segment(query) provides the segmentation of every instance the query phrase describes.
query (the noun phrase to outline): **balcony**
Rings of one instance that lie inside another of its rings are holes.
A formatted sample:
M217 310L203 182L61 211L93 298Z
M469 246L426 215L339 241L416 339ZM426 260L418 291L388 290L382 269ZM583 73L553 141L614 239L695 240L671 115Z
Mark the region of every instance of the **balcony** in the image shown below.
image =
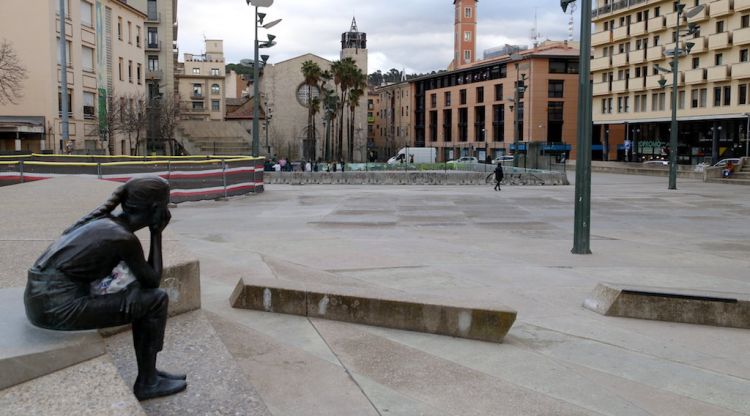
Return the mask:
M750 9L750 0L734 0L734 9L737 13L738 12Z
M645 61L645 50L635 50L630 52L629 57L629 63L632 64L639 64Z
M180 111L184 113L197 114L209 114L209 108L205 107L205 102L201 101L182 101L180 104Z
M685 84L696 84L705 82L706 78L706 69L702 68L698 68L694 69L685 71Z
M149 80L158 80L162 79L163 74L163 70L147 70L146 73L146 79Z
M741 29L736 29L733 33L732 37L732 41L734 45L742 45L750 43L750 28L743 28Z
M663 16L657 16L652 18L647 21L647 29L649 32L653 32L661 30L665 28L665 17Z
M592 11L592 19L600 18L604 17L610 13L615 12L620 10L624 10L641 5L645 5L649 0L619 0L603 6L604 7L594 8Z
M595 96L600 95L609 95L610 93L609 83L607 82L603 82L599 83L594 83L593 86L592 94Z
M648 48L646 51L646 60L650 62L650 61L659 60L664 58L663 52L664 50L663 45L659 45Z
M725 81L729 80L730 70L730 66L726 65L718 65L720 66L715 66L707 68L707 80L709 81L716 82Z
M157 41L153 42L150 41L146 43L145 47L145 51L150 52L157 52L161 50L161 41Z
M723 16L728 14L732 11L731 4L731 0L714 0L710 5L710 17L716 17Z
M711 3L709 4L705 4L705 7L696 15L691 18L688 19L688 22L699 22L705 20L710 16L709 11L713 11L713 8L715 3ZM693 8L691 7L686 6L685 13Z
M621 54L617 54L612 57L612 65L613 67L617 67L624 66L628 64L628 54L626 53L619 53Z
M612 38L615 41L619 41L628 38L628 26L624 25L614 29L613 33Z
M693 48L691 50L691 54L695 54L702 53L706 51L706 38L704 37L697 37L699 38L688 39L685 41L690 42L691 42L695 44Z
M675 12L668 14L665 16L666 20L666 27L670 28L674 28L676 25L677 18L677 14L678 13Z
M594 46L611 43L612 41L612 31L603 31L601 32L595 33L592 35L591 42L592 46Z
M597 58L591 60L591 71L595 71L607 69L611 66L611 62L610 57L606 56Z
M642 21L640 22L636 22L631 24L630 27L630 36L639 36L645 33L646 31L646 21Z
M612 82L612 86L611 91L614 93L618 93L627 92L628 80L624 79L622 80L617 80Z
M731 46L730 32L721 32L723 33L718 33L708 36L708 45L709 49L721 49L726 48Z
M732 64L731 69L731 74L733 79L743 79L750 78L750 62L745 62L741 63Z

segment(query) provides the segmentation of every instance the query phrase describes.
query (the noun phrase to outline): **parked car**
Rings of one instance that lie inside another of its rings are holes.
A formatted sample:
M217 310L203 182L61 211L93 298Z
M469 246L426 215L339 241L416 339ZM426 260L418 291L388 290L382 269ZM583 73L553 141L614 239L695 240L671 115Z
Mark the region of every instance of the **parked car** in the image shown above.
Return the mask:
M455 160L451 160L447 162L445 162L449 164L464 163L479 163L477 158L475 157L463 156L465 157L459 157L461 158Z
M650 160L642 163L643 166L646 167L669 166L669 162L666 160Z
M493 164L495 164L503 162L512 162L514 158L513 156L508 155L504 155L498 157L493 160L492 161Z
M740 162L740 158L726 158L728 159L723 159L712 166L717 167L725 167L729 161L731 161L733 165L737 166Z

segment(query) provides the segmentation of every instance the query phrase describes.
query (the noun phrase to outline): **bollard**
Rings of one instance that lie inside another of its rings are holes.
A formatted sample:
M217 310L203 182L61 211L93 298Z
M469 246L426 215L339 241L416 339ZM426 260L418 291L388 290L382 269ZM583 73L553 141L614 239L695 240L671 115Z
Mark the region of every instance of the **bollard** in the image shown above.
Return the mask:
M20 179L20 183L24 183L24 170L23 165L24 167L23 161L19 161L19 169Z
M226 198L228 198L227 179L226 174L226 170L227 168L225 159L222 159L222 176L223 180L224 196ZM253 176L256 175L254 171Z

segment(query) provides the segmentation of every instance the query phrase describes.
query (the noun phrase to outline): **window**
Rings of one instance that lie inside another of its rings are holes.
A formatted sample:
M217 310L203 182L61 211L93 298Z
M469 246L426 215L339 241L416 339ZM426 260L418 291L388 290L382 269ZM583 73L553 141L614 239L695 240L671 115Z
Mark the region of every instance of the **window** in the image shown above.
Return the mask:
M716 32L714 33L720 33L724 32L724 21L722 20L718 21L717 21L715 26L716 28Z
M501 101L504 99L503 96L503 85L501 84L496 84L495 87L495 101Z
M118 17L117 28L117 36L119 40L122 40L122 18L120 17Z
M70 41L66 41L66 63L67 67L72 67L71 54L71 43ZM57 60L58 65L62 65L62 46L60 40L60 38L57 38L57 54L58 62Z
M220 100L212 100L211 103L211 111L220 111Z
M655 7L654 10L654 16L656 17L660 16L660 7Z
M83 91L83 113L85 119L95 119L95 94L91 92L87 92Z
M459 92L460 101L460 105L466 105L467 100L466 97L466 89L461 89Z
M617 112L620 113L624 112L623 109L623 98L625 97L617 97Z
M141 46L141 28L140 26L136 26L136 45L139 49Z
M195 75L199 75L200 73L200 68L192 68L192 74Z
M194 85L193 83L193 94L191 94L195 97L202 97L202 84L195 83Z
M132 24L129 20L127 23L127 33L128 43L131 44L132 44Z
M684 109L685 107L685 95L686 95L684 90L680 90L682 91L678 91L678 109Z
M220 69L218 68L211 68L210 72L211 76L220 76Z
M192 104L192 109L195 110L203 110L204 108L204 102L202 101L193 101Z
M446 106L450 106L451 104L451 93L449 92L445 92L444 95L444 105Z
M66 18L66 19L70 19L70 7L69 0L65 0L64 5L64 10ZM55 1L56 14L57 12L58 16L60 11L59 5L59 1Z
M563 98L564 88L564 80L548 80L548 98Z
M151 71L158 71L159 69L159 56L149 55L148 58L148 70Z
M666 97L666 93L662 92L660 93L656 93L652 94L652 111L664 111L665 109Z
M570 74L578 74L578 61L576 60L549 59L549 73Z
M741 16L741 28L746 28L750 27L750 15L746 14Z
M601 100L601 114L606 114L607 110L607 100L608 99L604 98L602 99Z
M137 82L139 85L143 82L141 82L142 78L142 65L141 63L137 63L137 70L136 74Z
M656 34L653 38L653 46L658 46L660 43L660 37L657 35Z
M698 57L693 57L692 60L692 69L698 69L700 66L700 58Z
M470 7L466 7L464 10L464 17L467 18L471 18L472 16L472 9Z
M464 50L464 61L467 62L471 61L471 50Z
M715 65L717 66L722 65L723 61L723 54L721 53L716 53L715 56Z
M431 93L430 100L431 104L431 108L436 108L437 106L437 94L433 93L432 95Z
M147 47L150 48L157 48L158 46L158 30L157 28L149 27L147 30Z
M727 106L731 105L731 87L729 86L724 86L723 89L723 106Z
M738 104L743 105L747 104L748 103L747 99L748 85L746 84L740 84L738 87Z
M720 87L715 87L714 90L714 101L713 105L716 106L721 106L721 96L722 88Z
M82 0L80 4L81 22L82 25L90 27L93 27L93 5L87 1ZM58 7L59 9L59 2Z
M748 49L741 49L739 54L740 56L740 62L748 62L749 58L748 51Z
M484 87L477 87L476 90L476 99L477 103L483 103L484 101Z
M72 115L72 90L68 89L67 99L68 107L68 116ZM62 116L62 96L61 91L58 91L58 114Z
M82 46L82 69L85 71L94 71L94 49L86 46Z
M212 84L211 87L211 92L213 95L220 94L220 88L219 84Z
M124 79L124 75L123 77L124 71L124 63L123 58L119 58L118 63L118 77L120 81L123 81Z
M465 31L464 34L464 41L468 42L472 40L472 32L470 31Z
M128 80L131 84L133 81L133 64L132 60L129 60L128 63Z

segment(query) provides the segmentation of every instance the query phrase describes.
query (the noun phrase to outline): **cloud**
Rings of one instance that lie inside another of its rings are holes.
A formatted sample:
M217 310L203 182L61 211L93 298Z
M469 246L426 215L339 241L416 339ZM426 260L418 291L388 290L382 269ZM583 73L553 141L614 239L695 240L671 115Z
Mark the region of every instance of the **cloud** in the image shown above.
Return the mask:
M341 34L349 29L353 14L356 18L359 30L368 33L369 73L379 69L386 71L392 68L405 69L410 73L423 73L446 68L453 56L453 3L448 0L350 0L346 2L327 0L306 1L296 0L276 0L272 7L259 9L267 14L266 22L281 18L282 22L270 30L260 29L260 40L270 32L277 36L277 46L263 52L271 55L270 62L280 62L309 52L330 59L339 59ZM179 43L180 53L202 53L204 38L224 40L224 50L228 62L238 62L241 58L253 58L253 9L242 0L182 0L178 2ZM550 7L550 0L528 0L517 2L506 0L486 0L478 4L478 56L485 49L506 44L529 44L536 9L538 32L545 38L560 40L568 38L568 18L557 5ZM578 32L578 16L576 16L576 37Z

